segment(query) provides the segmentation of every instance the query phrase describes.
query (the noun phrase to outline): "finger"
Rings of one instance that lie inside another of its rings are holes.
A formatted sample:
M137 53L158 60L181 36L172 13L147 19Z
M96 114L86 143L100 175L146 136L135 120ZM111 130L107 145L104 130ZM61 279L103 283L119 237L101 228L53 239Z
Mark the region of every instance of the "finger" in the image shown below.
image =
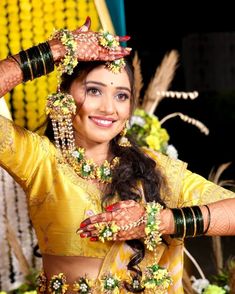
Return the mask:
M83 228L79 228L76 232L78 234L79 234L91 231L95 229L95 225L93 224L89 225L87 225L87 226Z
M111 212L121 209L126 208L132 207L136 205L137 203L133 200L127 200L125 201L121 201L108 206L107 208L106 206L106 211Z
M83 228L91 224L93 224L101 222L108 222L112 220L112 214L109 212L106 212L98 214L86 219L80 224L80 228Z
M129 40L130 40L131 37L127 35L125 36L118 36L117 39L119 42L125 42Z
M86 18L86 19L85 23L76 31L79 32L87 32L90 28L91 24L91 20L89 16Z

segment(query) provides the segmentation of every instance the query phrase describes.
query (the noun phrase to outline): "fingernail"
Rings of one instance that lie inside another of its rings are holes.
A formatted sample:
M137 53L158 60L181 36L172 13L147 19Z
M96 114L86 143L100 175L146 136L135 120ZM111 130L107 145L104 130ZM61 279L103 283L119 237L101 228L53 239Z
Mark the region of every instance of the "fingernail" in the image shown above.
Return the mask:
M96 237L92 237L91 236L90 241L97 241L99 239Z
M114 205L111 205L106 207L106 211L111 212L113 209Z
M85 26L90 27L91 21L91 20L89 16L88 15L85 22Z
M127 35L122 37L122 41L128 41L131 37Z

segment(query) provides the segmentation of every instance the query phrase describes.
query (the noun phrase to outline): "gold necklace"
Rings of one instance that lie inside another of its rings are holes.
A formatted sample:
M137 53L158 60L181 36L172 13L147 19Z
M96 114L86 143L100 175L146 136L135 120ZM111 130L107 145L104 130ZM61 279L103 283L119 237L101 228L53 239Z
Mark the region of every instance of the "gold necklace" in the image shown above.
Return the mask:
M118 157L114 157L110 163L106 160L99 166L91 159L86 159L85 156L85 149L80 147L79 148L75 148L72 152L68 153L66 157L68 162L73 168L76 173L81 177L87 179L93 179L97 180L102 183L110 183L112 180L112 170L119 164L120 158Z

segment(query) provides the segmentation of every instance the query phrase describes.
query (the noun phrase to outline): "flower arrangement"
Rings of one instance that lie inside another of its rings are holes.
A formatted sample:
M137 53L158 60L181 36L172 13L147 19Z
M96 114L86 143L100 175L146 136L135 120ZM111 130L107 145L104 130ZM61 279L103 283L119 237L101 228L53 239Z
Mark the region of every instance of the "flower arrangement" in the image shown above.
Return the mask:
M155 151L159 151L173 158L178 158L178 153L174 146L168 143L169 141L169 135L166 129L162 127L158 118L158 117L153 114L148 114L144 109L137 108L134 113L129 123L129 128L127 134L133 136L137 142L138 146L145 146Z

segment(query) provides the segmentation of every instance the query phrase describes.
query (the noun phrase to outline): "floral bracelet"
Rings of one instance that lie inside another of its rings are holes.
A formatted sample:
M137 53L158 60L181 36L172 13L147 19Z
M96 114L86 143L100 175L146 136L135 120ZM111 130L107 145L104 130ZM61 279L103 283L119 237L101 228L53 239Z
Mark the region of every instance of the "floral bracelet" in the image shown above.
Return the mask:
M66 49L66 53L63 59L62 59L57 67L58 72L61 74L66 73L70 75L73 73L73 70L78 63L76 56L77 44L74 35L69 30L65 29L60 29L62 30L56 30L50 38L54 38L59 39Z
M163 208L159 203L153 202L151 202L146 204L146 224L145 229L146 237L144 242L149 250L152 251L156 248L157 245L161 243L161 234L159 230L160 220L160 213Z

